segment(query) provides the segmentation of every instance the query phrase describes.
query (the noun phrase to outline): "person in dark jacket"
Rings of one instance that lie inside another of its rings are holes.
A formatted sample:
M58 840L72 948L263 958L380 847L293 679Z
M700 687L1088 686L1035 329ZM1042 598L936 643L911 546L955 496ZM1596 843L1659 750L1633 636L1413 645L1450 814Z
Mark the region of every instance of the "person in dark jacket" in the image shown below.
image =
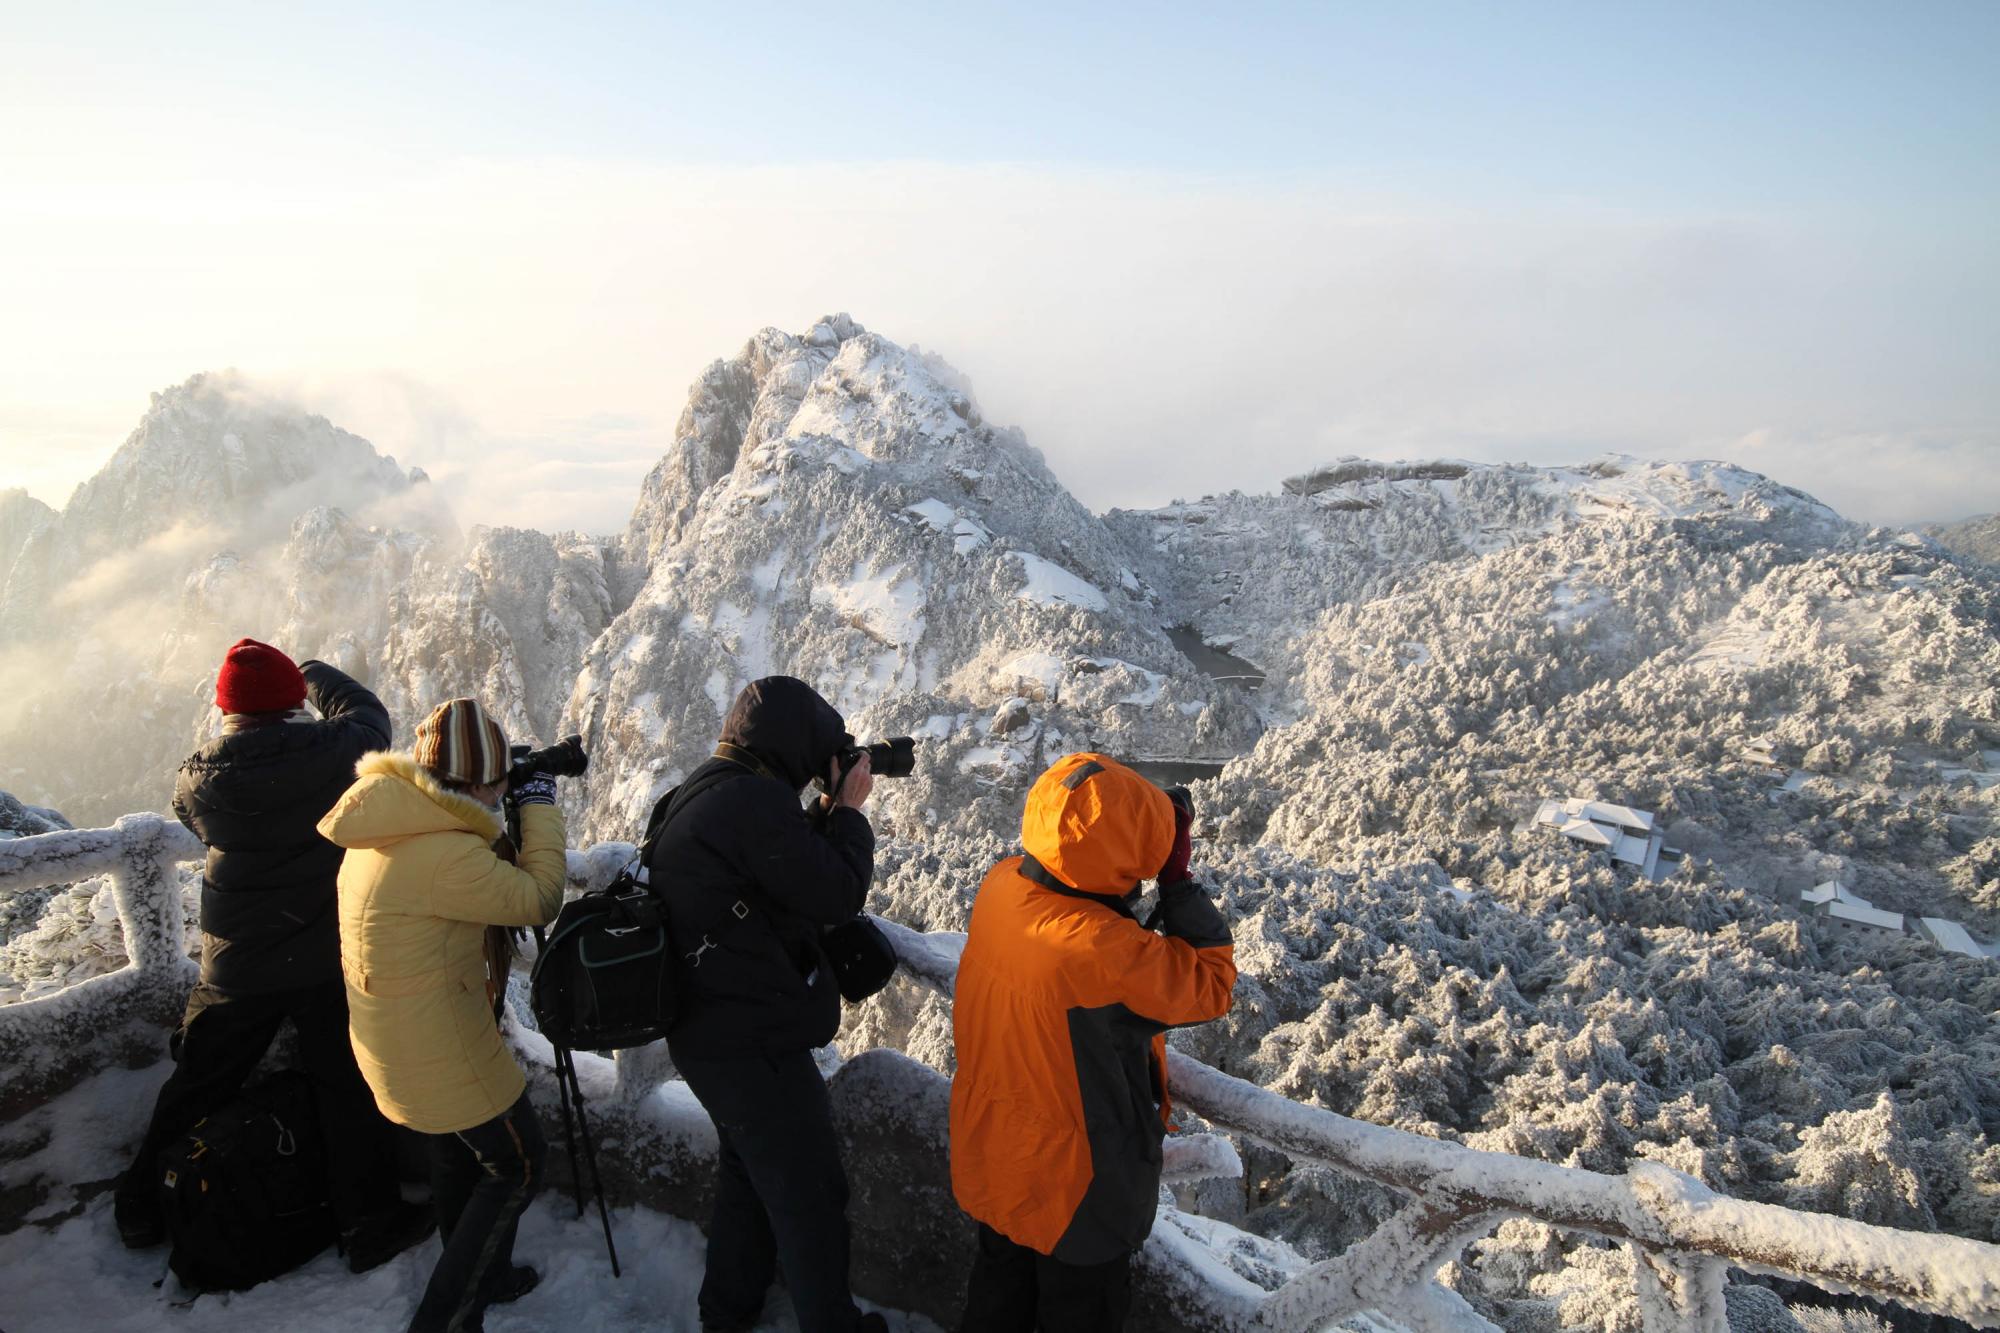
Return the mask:
M841 1016L837 984L819 942L822 930L860 912L873 871L874 832L860 808L873 786L865 754L843 775L839 753L853 744L840 714L810 687L791 677L770 677L749 684L733 703L715 753L660 806L671 813L647 861L649 877L662 889L676 946L683 951L681 1010L667 1041L674 1063L716 1125L719 1141L718 1182L698 1306L703 1330L749 1329L756 1323L777 1269L783 1272L802 1333L835 1333L885 1327L879 1315L859 1313L849 1287L848 1193L825 1087L811 1051L832 1041ZM801 807L801 793L817 779L827 790L810 813Z
M422 1239L432 1228L429 1210L400 1199L393 1131L359 1072L349 1039L346 994L341 970L336 881L344 851L319 835L315 826L352 783L357 759L389 744L390 716L375 695L346 674L317 660L298 665L276 648L245 638L229 649L217 679L216 705L224 713L221 734L184 762L176 781L174 812L208 849L201 894L202 969L175 1040L177 1065L160 1092L140 1147L114 1195L114 1216L124 1244L138 1249L166 1239L158 1202L158 1154L240 1090L287 1019L297 1031L299 1059L313 1086L326 1149L329 1196L351 1270L365 1272ZM309 699L319 719L301 710Z

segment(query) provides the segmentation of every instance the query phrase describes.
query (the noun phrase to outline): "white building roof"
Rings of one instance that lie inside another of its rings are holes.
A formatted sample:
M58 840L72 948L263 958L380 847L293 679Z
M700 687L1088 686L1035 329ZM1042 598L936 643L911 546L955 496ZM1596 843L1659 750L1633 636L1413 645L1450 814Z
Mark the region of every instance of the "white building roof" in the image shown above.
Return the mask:
M1651 833L1655 817L1650 813L1606 802L1578 800L1567 803L1568 812L1580 817L1635 832Z
M1620 862L1644 867L1647 862L1652 839L1646 836L1629 833L1624 833L1618 839L1611 852L1613 859Z
M1845 899L1840 899L1826 905L1823 914L1831 918L1853 924L1867 926L1894 933L1903 932L1903 914L1880 910Z
M1833 880L1801 893L1801 902L1808 905L1822 905L1830 903L1838 903L1857 908L1874 910L1872 901L1855 892L1850 888Z
M1607 848L1613 846L1613 835L1592 822L1582 819L1574 819L1561 825L1559 831L1574 840L1602 848Z
M1922 917L1919 921L1919 930L1940 947L1966 956L1982 958L1988 956L1986 950L1975 941L1962 925L1948 919L1932 917Z

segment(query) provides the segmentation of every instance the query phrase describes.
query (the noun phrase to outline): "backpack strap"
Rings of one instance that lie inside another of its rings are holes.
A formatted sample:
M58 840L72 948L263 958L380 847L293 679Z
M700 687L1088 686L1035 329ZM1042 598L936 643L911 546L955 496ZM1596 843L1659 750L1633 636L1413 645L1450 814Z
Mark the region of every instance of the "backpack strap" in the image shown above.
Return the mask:
M697 781L679 784L659 798L649 816L646 830L638 850L641 865L647 864L657 843L673 817L694 797L720 783L739 776L738 772L721 769Z
M695 782L682 784L665 794L656 804L648 822L648 830L640 849L641 864L649 867L653 851L673 818L697 795L723 782L746 775L775 776L749 751L725 743L718 746L714 757L726 760L733 767L720 769ZM732 920L727 923L722 933L723 939L735 927L749 920L752 914L751 903L748 894L731 902L729 909ZM698 947L681 955L690 967L699 967L706 952L720 944L720 938L704 932Z

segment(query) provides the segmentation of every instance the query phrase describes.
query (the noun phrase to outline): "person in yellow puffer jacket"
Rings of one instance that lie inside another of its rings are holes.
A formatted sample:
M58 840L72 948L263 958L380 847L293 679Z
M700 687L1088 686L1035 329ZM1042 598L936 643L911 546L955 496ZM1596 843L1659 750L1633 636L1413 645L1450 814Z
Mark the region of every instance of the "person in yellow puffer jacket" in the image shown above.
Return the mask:
M950 1167L956 1200L980 1226L961 1333L1116 1333L1129 1311L1129 1261L1150 1233L1157 1208L1168 1101L1164 1033L1170 1027L1212 1020L1229 1011L1236 975L1230 931L1216 907L1188 876L1192 806L1105 755L1082 752L1064 757L1042 774L1028 795L1022 822L1022 853L997 863L979 887L957 976L953 1020L956 1066L950 1097ZM1144 926L1130 906L1142 879L1159 883L1159 911Z
M497 855L509 753L504 733L474 700L455 699L438 706L419 726L413 753L372 752L357 763L358 780L318 825L321 835L347 850L338 879L341 957L355 1058L384 1115L429 1137L434 1203L444 1247L411 1323L411 1333L481 1329L485 1305L523 1296L538 1280L533 1268L511 1264L515 1225L541 1184L546 1147L521 1071L501 1037L489 1002L486 927L540 925L552 920L561 905L565 880L565 832L552 777L542 773L511 794L522 823L517 865Z

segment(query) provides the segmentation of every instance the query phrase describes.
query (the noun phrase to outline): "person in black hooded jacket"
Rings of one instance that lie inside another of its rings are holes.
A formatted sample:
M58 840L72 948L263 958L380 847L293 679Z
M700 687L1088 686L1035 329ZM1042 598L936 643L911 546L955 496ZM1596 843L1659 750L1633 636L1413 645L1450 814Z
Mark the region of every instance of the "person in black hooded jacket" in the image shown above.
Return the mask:
M379 1265L429 1233L429 1210L400 1200L393 1129L378 1109L353 1056L340 960L336 880L344 852L318 834L316 824L352 783L357 759L390 743L390 718L378 698L353 678L320 661L296 665L278 649L247 638L231 647L218 676L215 702L224 715L220 734L185 761L177 776L173 810L207 848L200 907L202 969L174 1041L177 1065L162 1087L139 1150L114 1194L114 1217L124 1244L142 1249L166 1238L158 1201L159 1153L243 1087L287 1019L297 1031L300 1062L312 1083L327 1154L329 1199L353 1272ZM319 717L300 711L309 699Z
M674 1063L716 1125L719 1139L718 1181L699 1307L703 1330L749 1329L756 1323L776 1271L782 1268L802 1333L835 1333L883 1327L880 1315L859 1313L848 1285L847 1189L825 1086L811 1051L832 1041L840 1019L840 996L819 940L822 930L860 912L873 872L874 833L860 808L873 785L865 754L842 779L839 752L853 744L840 714L804 682L780 675L753 682L740 693L727 717L715 755L686 779L648 858L648 877L661 888L676 945L684 954L679 1014L667 1040ZM817 778L830 791L809 814L800 794Z

